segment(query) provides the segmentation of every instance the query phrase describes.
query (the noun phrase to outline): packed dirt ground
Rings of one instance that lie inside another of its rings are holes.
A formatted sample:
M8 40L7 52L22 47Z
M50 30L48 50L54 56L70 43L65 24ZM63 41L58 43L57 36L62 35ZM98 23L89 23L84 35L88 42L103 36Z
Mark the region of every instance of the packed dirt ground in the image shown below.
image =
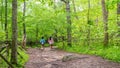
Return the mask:
M60 50L54 49L51 50L50 48L45 48L45 50L42 50L38 48L30 48L27 50L27 54L28 53L30 57L29 56L29 61L26 63L25 68L120 68L120 63L111 62L111 61L103 59L103 58L96 56L88 55L84 55L72 53L65 52ZM63 57L68 56L70 55L77 56L77 58L69 60L67 60L63 62Z

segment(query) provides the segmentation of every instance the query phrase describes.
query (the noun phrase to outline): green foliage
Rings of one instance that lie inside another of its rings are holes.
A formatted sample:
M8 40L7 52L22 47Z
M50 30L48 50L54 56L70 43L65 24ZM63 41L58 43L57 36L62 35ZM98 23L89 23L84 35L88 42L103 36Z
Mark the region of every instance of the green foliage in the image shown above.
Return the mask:
M0 29L0 41L5 41L5 33L3 29L1 27ZM0 24L0 26L1 26L1 25Z
M25 52L27 51L21 50L18 48L18 51L21 56L18 55L18 65L15 67L19 68L23 67L28 60L29 58L28 54ZM21 58L22 55L23 58Z
M44 39L48 39L49 36L53 36L57 35L59 39L60 35L61 36L65 36L65 40L61 42L58 38L58 42L59 40L60 42L56 44L60 46L58 47L62 47L62 45L66 45L62 48L68 51L76 52L86 54L90 54L99 55L105 58L115 61L120 62L119 56L120 52L119 54L120 47L116 45L119 45L119 43L114 41L119 41L120 39L119 37L117 37L118 32L117 17L117 2L119 2L120 0L106 0L106 4L108 12L109 12L108 17L108 30L110 41L111 46L106 48L105 48L102 46L104 34L104 27L102 11L101 4L101 0L90 0L90 12L89 16L90 18L89 22L87 19L88 9L88 0L74 0L75 2L76 12L74 12L74 10L72 0L70 0L71 11L72 29L72 41L74 46L72 48L66 47L67 27L68 26L66 22L66 15L65 6L66 6L63 2L59 1L56 1L54 4L53 0L26 0L26 4L25 21L26 26L27 42L31 41L34 42L39 41L39 39L43 36L46 38ZM18 20L17 18L18 24L18 41L22 42L23 30L23 0L18 0L18 16L17 14ZM5 15L5 1L3 0L0 0L0 36L0 41L5 41L5 29L4 31L5 18L4 13ZM12 29L11 25L12 21L11 17L12 15L12 0L8 0L8 23L8 30L9 40L11 40L12 33ZM86 45L88 32L88 29L90 29L90 47ZM19 58L20 65L22 65L28 60L26 59L21 59ZM23 52L19 50L20 52L24 57L24 58L28 58ZM38 46L38 47L41 45L34 45L35 47ZM78 19L74 18L78 15ZM96 41L94 43L94 40L98 40ZM45 45L48 46L48 44ZM2 27L3 25L3 28L1 28ZM82 46L85 45L87 46Z
M16 68L22 68L28 60L29 59L28 55L25 50L22 49L22 50L18 48L18 53L21 55L18 55L18 62L17 66L13 66ZM8 68L8 66L6 62L0 58L1 62L0 60L0 68ZM8 59L9 63L10 61L10 57L11 56L7 57L5 52L5 57L9 58ZM7 50L5 49L0 53L2 53ZM21 59L21 57L22 57L22 58Z

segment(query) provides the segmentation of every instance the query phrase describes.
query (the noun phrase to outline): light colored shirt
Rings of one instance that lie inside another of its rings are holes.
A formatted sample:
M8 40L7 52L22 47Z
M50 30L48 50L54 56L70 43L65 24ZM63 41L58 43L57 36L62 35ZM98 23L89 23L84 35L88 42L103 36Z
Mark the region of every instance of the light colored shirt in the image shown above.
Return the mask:
M51 38L51 41L49 38L48 42L49 44L53 44L54 42L53 38Z

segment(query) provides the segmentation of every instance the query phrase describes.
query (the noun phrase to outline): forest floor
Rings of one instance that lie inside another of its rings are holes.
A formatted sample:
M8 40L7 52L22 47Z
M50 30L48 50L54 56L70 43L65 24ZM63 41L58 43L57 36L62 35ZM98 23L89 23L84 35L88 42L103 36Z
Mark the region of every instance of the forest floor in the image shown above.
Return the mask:
M111 61L103 59L103 58L97 56L89 55L78 54L72 53L67 52L56 49L52 49L51 51L51 49L47 47L47 48L44 49L46 50L42 50L39 48L29 48L27 49L27 53L28 53L30 57L29 56L29 61L25 64L25 68L120 68L120 63L111 62ZM67 55L73 55L79 57L79 58L74 59L67 61L63 62L62 59L65 55L66 56Z

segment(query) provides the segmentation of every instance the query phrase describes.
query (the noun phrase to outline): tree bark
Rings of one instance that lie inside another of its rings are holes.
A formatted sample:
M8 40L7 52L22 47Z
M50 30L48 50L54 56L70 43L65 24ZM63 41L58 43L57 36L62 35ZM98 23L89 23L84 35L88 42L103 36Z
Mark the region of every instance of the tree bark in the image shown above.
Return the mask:
M118 1L117 4L117 19L118 31L118 35L120 38L120 1Z
M104 25L104 46L108 45L109 41L108 28L108 11L105 4L105 0L101 0L102 6L103 17Z
M11 63L13 64L17 64L17 0L12 0L12 42L11 51L12 49L11 54Z

